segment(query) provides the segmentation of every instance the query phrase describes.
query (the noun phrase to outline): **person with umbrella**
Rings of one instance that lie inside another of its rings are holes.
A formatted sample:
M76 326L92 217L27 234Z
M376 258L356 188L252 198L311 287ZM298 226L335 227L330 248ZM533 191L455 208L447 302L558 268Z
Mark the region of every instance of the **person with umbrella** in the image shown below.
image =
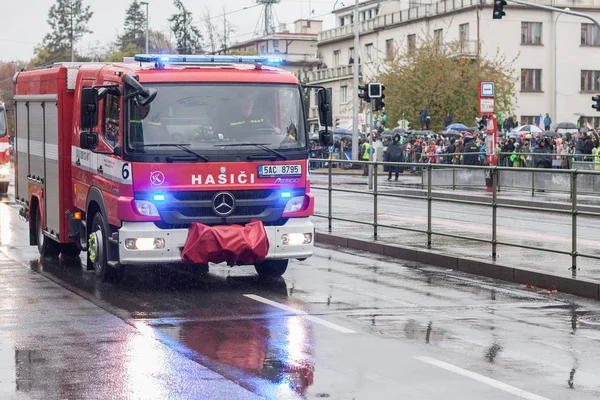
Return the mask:
M404 150L400 142L400 134L395 134L392 141L388 146L386 151L384 154L384 162L404 162ZM399 175L404 169L398 165L389 165L388 168L388 182L392 177L392 173L395 173L395 180L398 181Z

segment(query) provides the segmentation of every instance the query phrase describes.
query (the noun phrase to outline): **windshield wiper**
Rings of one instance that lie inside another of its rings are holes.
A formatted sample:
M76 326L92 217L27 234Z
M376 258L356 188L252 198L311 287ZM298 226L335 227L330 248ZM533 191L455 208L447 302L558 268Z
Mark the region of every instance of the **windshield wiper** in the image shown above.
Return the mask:
M158 144L145 144L141 146L144 147L163 147L168 146L175 147L195 156L199 159L203 160L204 161L209 161L209 158L201 154L194 151L187 147L185 146L189 146L192 144L186 144L164 143L160 143ZM167 157L167 160L171 159L171 160L175 158L176 157Z
M289 158L282 153L267 146L268 143L232 143L234 144L229 144L219 145L217 146L225 147L229 147L250 146L254 146L258 148L271 153L280 158L284 160L288 159Z

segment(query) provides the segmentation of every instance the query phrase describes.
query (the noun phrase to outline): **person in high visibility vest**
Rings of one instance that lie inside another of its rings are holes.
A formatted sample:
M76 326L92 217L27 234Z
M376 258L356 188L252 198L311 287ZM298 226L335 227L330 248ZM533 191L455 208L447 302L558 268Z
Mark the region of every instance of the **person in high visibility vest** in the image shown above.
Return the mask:
M600 146L596 149L595 153L594 162L595 160L594 168L596 171L600 171Z
M263 131L263 133L272 133L277 135L281 135L281 130L272 124L265 115L255 108L256 100L256 93L249 93L242 97L240 114L229 122L227 127L227 131L231 132L231 136L237 139L248 136L249 130L258 131Z
M363 143L361 147L362 159L364 161L369 161L369 155L371 151L370 139L370 135L368 135L366 139ZM368 174L368 164L364 164L363 169L363 176L367 176Z

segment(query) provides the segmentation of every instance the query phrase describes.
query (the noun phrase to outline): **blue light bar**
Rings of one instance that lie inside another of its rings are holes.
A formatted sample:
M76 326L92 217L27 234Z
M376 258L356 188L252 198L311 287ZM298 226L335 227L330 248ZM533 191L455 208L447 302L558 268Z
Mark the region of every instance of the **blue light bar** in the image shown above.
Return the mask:
M282 63L283 59L275 57L242 56L220 55L165 55L139 54L134 56L134 60L140 62L182 63L251 63L276 64Z
M292 194L290 191L282 191L280 195L282 199L283 198L290 198Z
M154 202L162 202L166 200L166 196L164 194L160 193L157 193L153 195L152 198Z

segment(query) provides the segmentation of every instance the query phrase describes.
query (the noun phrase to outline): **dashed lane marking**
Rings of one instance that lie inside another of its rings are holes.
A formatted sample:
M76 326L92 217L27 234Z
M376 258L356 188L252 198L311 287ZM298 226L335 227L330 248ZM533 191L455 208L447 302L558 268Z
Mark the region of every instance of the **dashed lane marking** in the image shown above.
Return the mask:
M275 302L260 296L251 294L244 294L245 297L249 298L258 302L272 306L291 313L301 317L307 320L324 326L342 333L357 333L354 331L349 329L327 321L317 317L315 317L305 312L283 304Z
M420 361L424 362L469 378L488 385L495 388L527 400L549 400L549 399L526 391L501 382L462 368L425 356L413 357Z

